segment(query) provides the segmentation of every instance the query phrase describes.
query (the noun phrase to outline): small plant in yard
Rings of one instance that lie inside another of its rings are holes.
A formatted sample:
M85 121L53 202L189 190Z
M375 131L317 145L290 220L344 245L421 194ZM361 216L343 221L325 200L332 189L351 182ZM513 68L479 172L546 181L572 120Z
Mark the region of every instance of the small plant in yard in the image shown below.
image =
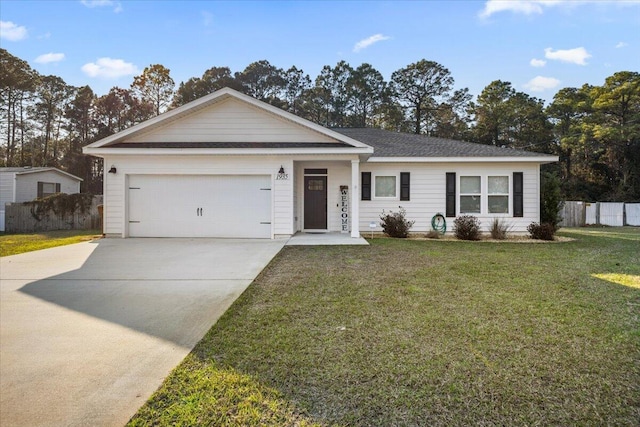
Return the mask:
M406 210L401 207L398 212L391 212L387 213L383 212L380 216L380 224L384 233L390 237L401 238L405 238L409 236L409 231L415 222L416 221L410 221L406 219Z
M498 218L494 218L490 229L490 233L492 238L498 240L505 240L509 231L512 227L510 225Z
M458 239L463 240L480 240L480 222L475 216L467 215L463 215L458 217L454 221L454 234Z
M532 239L552 241L554 237L556 230L555 225L548 223L541 223L533 222L527 227L527 231L529 232Z
M438 239L441 237L441 233L436 230L430 230L425 236L426 238L433 239Z

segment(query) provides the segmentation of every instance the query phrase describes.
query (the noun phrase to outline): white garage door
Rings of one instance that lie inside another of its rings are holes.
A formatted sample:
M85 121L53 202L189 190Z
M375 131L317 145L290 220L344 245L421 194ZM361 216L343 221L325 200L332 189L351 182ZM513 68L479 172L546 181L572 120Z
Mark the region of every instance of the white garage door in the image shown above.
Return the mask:
M271 176L239 175L130 175L128 193L128 204L129 236L134 237L215 237L238 238L271 238Z

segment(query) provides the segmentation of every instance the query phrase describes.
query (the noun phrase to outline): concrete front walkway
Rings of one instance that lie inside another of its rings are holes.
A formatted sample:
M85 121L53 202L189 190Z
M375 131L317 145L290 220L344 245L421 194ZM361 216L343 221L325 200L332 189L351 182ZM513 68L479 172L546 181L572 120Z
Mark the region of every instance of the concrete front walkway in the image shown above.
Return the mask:
M350 234L337 232L317 233L310 233L298 232L288 240L287 245L297 246L304 245L370 245L363 237L352 238Z
M159 386L168 373L182 360L206 332L285 244L287 240L145 239L104 239L67 246L0 258L0 426L122 426Z

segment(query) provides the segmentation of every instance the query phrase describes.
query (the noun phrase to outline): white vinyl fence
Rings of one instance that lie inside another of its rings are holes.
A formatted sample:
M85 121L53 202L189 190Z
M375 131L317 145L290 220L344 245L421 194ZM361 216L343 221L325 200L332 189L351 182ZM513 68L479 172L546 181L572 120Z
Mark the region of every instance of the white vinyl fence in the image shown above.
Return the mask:
M640 203L625 203L626 217L626 221L627 225L636 226L640 226Z
M560 214L563 219L560 223L560 226L571 227L591 225L625 226L623 225L640 226L640 203L600 202L566 201Z

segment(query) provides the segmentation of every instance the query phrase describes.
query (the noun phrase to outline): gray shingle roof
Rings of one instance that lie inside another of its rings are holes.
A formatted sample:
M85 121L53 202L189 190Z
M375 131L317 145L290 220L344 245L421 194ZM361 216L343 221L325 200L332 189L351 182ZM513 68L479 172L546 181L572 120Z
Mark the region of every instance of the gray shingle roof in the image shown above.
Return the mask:
M333 128L332 130L371 146L375 149L372 157L545 157L549 155L517 149L499 147L481 144L413 134L394 132L380 129L368 128Z

